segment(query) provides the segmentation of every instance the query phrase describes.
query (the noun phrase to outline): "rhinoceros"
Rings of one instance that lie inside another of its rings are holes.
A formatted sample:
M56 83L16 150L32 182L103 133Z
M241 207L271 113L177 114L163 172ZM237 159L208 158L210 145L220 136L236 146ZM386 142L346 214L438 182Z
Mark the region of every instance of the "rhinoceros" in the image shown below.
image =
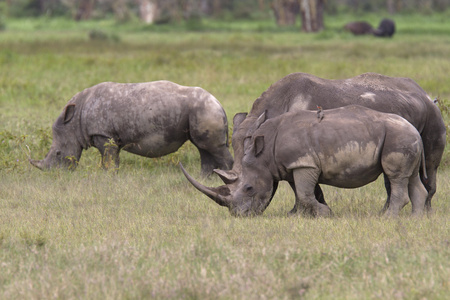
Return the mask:
M76 94L67 104L53 126L53 139L51 147L44 160L29 160L33 165L41 169L47 169L55 167L75 167L81 156L82 150L93 146L101 152L103 166L107 167L106 160L107 156L114 164L115 168L119 168L119 151L123 150L146 157L159 157L174 152L189 139L200 151L202 175L210 175L214 168L229 170L234 162L229 150L228 143L228 127L226 113L217 99L207 91L199 87L185 87L169 81L157 81L144 83L123 83L103 82Z
M400 210L411 200L413 214L421 215L424 209L427 192L419 177L419 168L424 166L422 139L417 130L407 121L398 115L382 113L360 106L349 106L320 112L308 111L290 112L263 122L265 118L260 118L257 128L252 136L245 139L240 180L233 192L225 187L209 188L201 184L191 177L181 165L182 170L187 178L195 187L220 205L228 207L232 215L241 216L261 214L269 204L276 190L277 183L282 180L288 181L295 193L295 205L291 213L303 212L315 217L320 216L330 216L332 212L328 206L317 201L315 194L315 186L319 183L342 188L357 188L376 180L381 173L385 173L391 184L391 202L384 214L391 216L397 216Z
M446 143L446 128L439 109L421 87L410 78L390 77L374 73L365 73L352 78L340 80L332 80L324 79L305 73L294 73L284 77L269 87L254 103L249 113L239 113L234 116L233 125L232 145L234 150L234 162L233 169L229 171L222 171L220 175L224 180L227 189L233 190L239 178L237 176L240 172L243 153L243 142L246 137L251 136L255 128L256 119L265 111L267 119L273 118L289 111L310 110L316 110L318 106L325 110L354 104L364 106L381 112L392 113L402 116L412 124L420 133L423 141L428 179L426 186L428 193L426 204L427 211L431 211L431 200L436 191L436 181L437 169L441 160ZM316 196L322 204L326 204L321 189L317 185L316 190ZM390 194L389 181L385 179L388 196L384 210L389 206L389 198Z

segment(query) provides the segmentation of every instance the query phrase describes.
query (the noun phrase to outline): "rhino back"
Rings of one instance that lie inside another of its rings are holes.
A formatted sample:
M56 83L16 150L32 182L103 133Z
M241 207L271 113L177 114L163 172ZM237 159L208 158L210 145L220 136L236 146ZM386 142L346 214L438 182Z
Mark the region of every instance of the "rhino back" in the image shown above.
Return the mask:
M289 113L280 117L282 121L278 128L275 149L275 159L279 165L280 171L289 180L292 169L308 167L321 169L321 175L318 182L348 188L361 186L361 179L366 184L376 179L382 171L380 158L386 133L385 119L379 118L381 114L374 114L369 110L362 107L355 106L350 108L342 108L325 111L325 117L319 122L316 112Z
M189 117L192 103L200 100L194 97L194 88L184 87L171 82L163 81L129 84L111 83L103 83L92 87L84 105L82 121L88 136L100 135L113 138L120 143L124 150L137 154L150 157L156 157L170 153L179 148L188 139Z
M256 100L250 112L248 117L256 117L266 110L267 119L277 116L289 111L308 110L313 110L320 106L324 109L336 108L349 105L361 105L378 111L398 114L408 120L421 132L425 125L428 112L433 104L431 100L422 88L410 78L390 77L374 73L365 73L349 79L335 80L324 79L305 73L292 73L275 83Z

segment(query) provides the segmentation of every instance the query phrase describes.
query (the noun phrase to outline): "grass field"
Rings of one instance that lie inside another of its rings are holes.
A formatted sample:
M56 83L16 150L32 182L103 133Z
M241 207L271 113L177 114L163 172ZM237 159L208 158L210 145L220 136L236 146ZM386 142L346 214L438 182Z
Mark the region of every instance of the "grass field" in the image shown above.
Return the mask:
M316 220L300 217L286 217L293 205L295 196L284 182L263 216L251 218L236 218L194 189L184 178L177 165L181 160L191 174L199 178L200 167L198 151L188 142L177 153L158 159L147 159L122 152L119 174L114 174L100 170L100 157L96 148L85 151L76 172L41 172L27 163L28 156L42 160L51 145L51 126L69 99L83 89L103 81L137 82L167 79L184 85L201 86L217 97L226 110L230 124L235 113L249 110L254 100L275 81L292 72L304 72L327 78L345 78L368 72L413 78L433 97L438 97L445 121L449 123L450 91L450 20L448 13L428 16L397 16L397 34L391 39L352 36L340 30L343 24L354 19L366 19L375 25L382 17L370 15L353 19L349 16L327 17L327 30L315 35L301 33L295 28L277 28L269 21L239 22L204 22L191 31L183 25L152 27L133 23L118 25L111 20L80 23L48 19L26 20L6 20L6 30L0 33L0 299L367 299L446 299L450 293L450 167L450 155L447 148L438 176L438 191L433 200L434 215L420 219L411 218L409 204L397 219L382 218L377 215L385 200L385 192L381 179L361 189L347 190L324 187L326 199L335 214L334 218ZM106 39L90 40L87 35L94 29L106 33ZM203 179L207 185L220 185L219 178Z

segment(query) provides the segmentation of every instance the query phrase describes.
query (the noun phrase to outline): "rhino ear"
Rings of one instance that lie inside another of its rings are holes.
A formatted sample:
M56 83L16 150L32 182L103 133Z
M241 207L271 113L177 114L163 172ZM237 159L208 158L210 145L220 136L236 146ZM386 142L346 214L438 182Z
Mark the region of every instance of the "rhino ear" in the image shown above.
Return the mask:
M247 135L248 137L252 136L257 129L265 122L266 118L266 111L264 111L250 127L249 127L247 131Z
M70 121L73 117L75 113L75 104L70 104L66 106L64 114L64 124Z
M264 136L257 136L254 141L254 153L256 157L261 154L264 148Z
M238 179L238 177L234 172L230 171L226 171L218 169L214 169L213 171L220 177L225 184L230 184L234 182Z
M266 118L266 111L264 111L258 118L256 122L256 129L258 129L261 125L261 124L265 122Z
M236 129L245 119L247 115L247 113L238 113L234 116L233 121L233 129Z

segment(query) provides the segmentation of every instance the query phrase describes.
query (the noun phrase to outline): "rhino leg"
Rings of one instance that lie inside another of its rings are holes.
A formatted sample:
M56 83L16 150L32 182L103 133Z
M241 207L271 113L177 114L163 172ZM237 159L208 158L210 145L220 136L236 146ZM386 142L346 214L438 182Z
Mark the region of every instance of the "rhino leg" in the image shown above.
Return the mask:
M200 154L201 164L201 175L204 176L208 176L212 174L214 169L219 168L218 164L212 155L207 151L203 149L198 148Z
M317 184L315 188L315 196L319 203L326 205L327 205L326 201L325 201L323 192L319 184Z
M442 119L438 108L434 106L435 114L430 118L429 116L430 121L421 133L423 142L427 176L427 181L422 175L422 181L428 192L427 199L425 203L425 207L428 214L432 213L431 200L436 192L437 178L437 170L441 161L446 144L446 127Z
M294 206L294 207L289 213L289 215L293 215L297 213L299 211L305 211L305 208L301 207L301 203L297 200L298 199L296 190L295 185L294 183L290 183L290 185L294 192L296 196L296 203ZM316 186L314 192L315 197L318 202L320 203L328 206L324 198L324 195L322 190L319 184L316 184Z
M421 216L423 214L425 206L425 202L427 198L428 194L428 193L421 181L419 175L417 175L412 177L409 181L408 188L409 195L412 205L412 214L417 216Z
M318 179L320 174L320 170L313 168L298 168L293 171L294 182L295 186L296 202L294 208L291 212L300 212L308 214L314 217L328 217L332 215L331 209L325 204L320 203L316 198L316 190L318 186Z
M94 136L93 139L94 146L98 149L101 155L102 159L102 168L106 170L118 170L120 161L119 156L120 148L118 144L114 140L114 139L102 136Z
M389 206L390 202L391 188L390 184L389 179L386 174L382 174L384 175L384 183L386 190L387 194L387 198L385 203L380 213L383 214L385 213Z
M432 214L431 200L434 195L436 192L437 171L437 167L428 169L428 164L427 167L427 180L422 180L422 182L426 188L428 192L428 194L427 198L425 202L425 208L428 214Z
M410 199L408 195L408 184L409 178L397 178L395 179L390 179L391 192L390 195L390 203L385 213L386 216L393 216L393 217L397 216L402 208L409 203Z
M202 176L210 176L213 172L214 169L230 170L233 165L233 159L226 144L220 144L213 139L205 140L203 137L195 136L191 138L191 142L197 147L200 154L201 164L201 172Z

